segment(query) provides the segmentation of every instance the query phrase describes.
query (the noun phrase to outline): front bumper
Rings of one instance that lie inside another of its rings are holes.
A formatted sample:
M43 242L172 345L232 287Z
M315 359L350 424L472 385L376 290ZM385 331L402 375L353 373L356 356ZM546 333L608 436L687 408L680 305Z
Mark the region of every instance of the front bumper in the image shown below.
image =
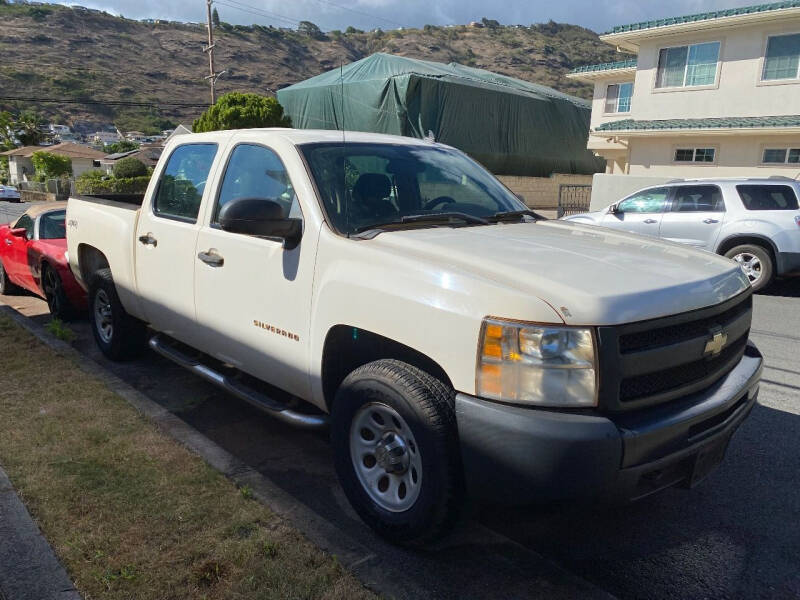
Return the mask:
M722 459L730 437L748 415L756 401L763 360L756 347L750 342L740 363L728 374L706 390L659 406L625 413L602 415L583 412L525 408L486 401L462 393L456 396L456 411L464 470L469 492L475 498L510 504L523 504L535 501L592 496L601 496L616 500L635 500L672 485L694 485L714 469Z

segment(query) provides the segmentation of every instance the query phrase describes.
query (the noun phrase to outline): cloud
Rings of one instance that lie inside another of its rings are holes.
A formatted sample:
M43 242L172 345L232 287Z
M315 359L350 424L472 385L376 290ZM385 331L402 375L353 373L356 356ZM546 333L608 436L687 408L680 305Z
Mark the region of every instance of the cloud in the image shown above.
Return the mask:
M602 32L615 25L741 6L751 4L753 0L674 0L667 2L655 0L572 0L557 2L550 0L511 0L489 3L484 0L359 0L298 0L288 3L283 0L220 0L216 5L222 20L237 24L259 23L287 27L301 20L311 20L325 30L343 29L350 25L364 29L379 27L388 29L400 26L419 27L425 24L462 24L485 17L496 19L505 24L530 24L552 20L580 25ZM205 6L200 0L77 0L83 5L132 18L157 18L186 21L205 21ZM67 5L75 2L60 2Z

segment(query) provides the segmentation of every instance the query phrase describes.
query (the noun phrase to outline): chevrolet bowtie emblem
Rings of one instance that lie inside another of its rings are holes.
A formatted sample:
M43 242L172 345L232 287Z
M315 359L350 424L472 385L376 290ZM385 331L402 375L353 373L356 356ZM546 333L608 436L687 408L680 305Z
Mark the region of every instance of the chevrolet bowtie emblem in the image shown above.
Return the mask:
M727 334L721 331L712 332L712 338L706 343L704 353L705 355L709 354L715 356L720 353L726 344L728 338Z

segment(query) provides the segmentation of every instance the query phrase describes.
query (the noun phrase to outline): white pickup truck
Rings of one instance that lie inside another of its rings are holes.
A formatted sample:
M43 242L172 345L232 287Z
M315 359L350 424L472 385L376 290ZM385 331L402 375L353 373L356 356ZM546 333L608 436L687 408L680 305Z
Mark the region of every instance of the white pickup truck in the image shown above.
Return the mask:
M446 533L456 520L464 498L521 503L588 495L633 501L671 485L693 486L721 461L730 438L755 404L763 359L749 340L753 292L738 264L718 256L650 238L538 218L489 173L456 149L427 141L360 133L267 129L181 135L167 145L140 206L102 198L72 197L67 208L68 256L74 274L89 293L90 319L99 348L111 359L128 359L147 346L288 423L304 427L329 427L336 467L345 493L360 517L380 534L397 543L423 545Z

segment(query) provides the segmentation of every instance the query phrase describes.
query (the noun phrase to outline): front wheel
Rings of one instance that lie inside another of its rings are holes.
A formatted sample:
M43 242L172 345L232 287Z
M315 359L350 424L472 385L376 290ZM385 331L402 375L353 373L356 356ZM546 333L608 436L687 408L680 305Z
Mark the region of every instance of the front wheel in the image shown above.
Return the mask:
M428 544L447 534L458 520L463 498L463 480L454 408L454 390L441 381L415 367L397 360L378 360L358 368L345 379L336 395L331 418L331 434L337 472L345 493L359 516L378 534L394 543L419 546Z
M2 261L0 261L0 295L10 295L15 294L19 292L19 288L9 280L8 275L3 266Z
M99 348L107 358L117 361L130 359L139 355L144 349L146 345L146 328L145 324L128 314L120 302L112 277L110 269L106 268L97 271L92 277L89 287L89 318L94 337Z
M774 266L770 253L761 246L749 244L745 244L733 248L726 252L725 256L732 259L737 262L742 270L748 278L754 291L759 291L765 288L771 283L774 273Z

